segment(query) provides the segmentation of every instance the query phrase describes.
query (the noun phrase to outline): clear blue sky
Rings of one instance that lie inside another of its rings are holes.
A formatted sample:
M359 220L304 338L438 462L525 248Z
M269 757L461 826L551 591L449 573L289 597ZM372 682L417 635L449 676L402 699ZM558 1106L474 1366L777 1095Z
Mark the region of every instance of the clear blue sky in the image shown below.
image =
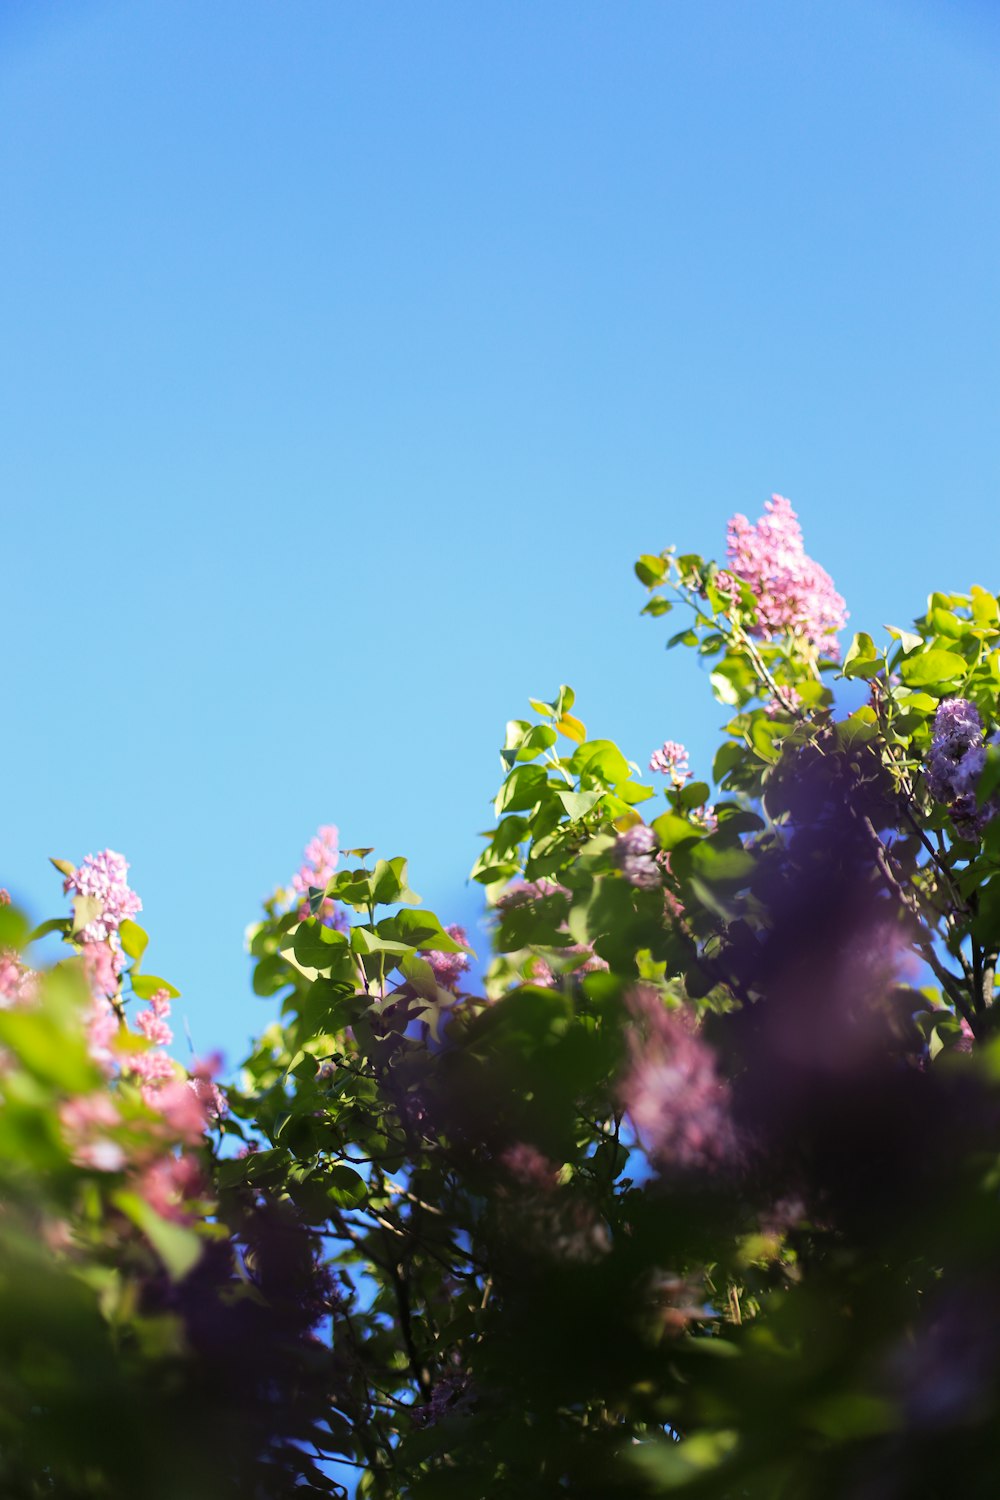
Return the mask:
M338 822L344 841L410 855L413 885L449 920L474 917L477 894L464 884L496 784L503 722L568 680L591 731L615 736L636 760L669 735L706 756L721 718L692 662L663 655L664 627L639 619L633 556L669 544L721 554L726 516L782 491L799 507L810 551L830 569L859 627L910 619L932 586L1000 585L997 527L1000 243L1000 22L987 3L869 0L381 3L256 0L9 0L0 6L0 471L5 709L0 878L41 917L62 904L49 853L76 859L107 845L127 853L152 937L149 966L178 982L197 1047L223 1043L232 1062L270 1008L249 993L242 931L319 821Z

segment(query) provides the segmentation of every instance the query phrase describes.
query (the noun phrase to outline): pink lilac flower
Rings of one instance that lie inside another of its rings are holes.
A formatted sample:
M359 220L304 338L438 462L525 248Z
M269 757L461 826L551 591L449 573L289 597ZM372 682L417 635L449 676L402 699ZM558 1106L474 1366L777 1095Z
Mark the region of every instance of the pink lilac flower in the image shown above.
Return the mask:
M653 888L662 884L662 872L656 860L658 845L655 833L646 824L638 823L619 835L612 850L612 858L628 882L639 888Z
M0 956L0 1009L8 1009L15 1006L26 1007L34 1003L37 996L39 978L38 973L22 963L13 951L1 951Z
M521 880L513 881L496 900L496 907L501 910L520 905L542 900L553 895L569 896L570 892L559 883L543 877L535 882Z
M430 950L423 955L430 965L437 983L444 988L456 991L461 975L470 968L470 959L467 953L454 953L436 950ZM446 933L457 942L468 947L468 937L465 929L456 923L445 928Z
M518 1142L505 1150L499 1159L505 1169L522 1186L545 1192L551 1191L557 1184L557 1165L530 1143Z
M209 1122L205 1102L191 1085L191 1080L174 1076L155 1089L151 1089L143 1096L147 1106L160 1114L172 1135L186 1144L195 1145L202 1139Z
M662 747L653 751L649 763L649 770L671 776L674 783L679 786L692 777L689 768L688 752L683 744L668 739L663 743Z
M137 1028L153 1046L169 1046L173 1039L173 1033L167 1022L171 1010L169 994L162 988L151 997L149 1009L139 1012L135 1018Z
M82 929L81 937L84 942L101 942L117 931L122 921L133 918L142 908L142 902L127 882L128 863L122 855L107 849L95 856L90 854L64 883L64 892L98 899L101 903L100 913Z
M120 1145L101 1133L122 1123L118 1111L111 1099L106 1094L93 1094L75 1098L64 1103L59 1110L60 1122L76 1163L104 1172L118 1172L125 1165L126 1157Z
M175 1077L177 1072L177 1064L165 1053L158 1050L130 1053L122 1057L122 1069L140 1083L143 1098L149 1107L155 1108L157 1094L161 1085Z
M93 993L106 996L116 993L121 965L120 961L115 961L120 957L107 941L91 941L82 943L82 956L89 987Z
M301 866L291 879L292 890L300 897L299 916L303 921L310 916L309 889L324 889L334 874L339 860L339 829L334 825L321 825L305 849ZM347 924L345 915L335 901L328 899L322 902L316 914L324 925L344 930Z
M6 906L11 904L11 898L9 892L6 888L0 888L0 906Z
M567 971L571 977L577 977L596 972L607 971L609 966L606 961L594 953L589 944L571 944L562 949L552 950L553 957L573 958L583 954L583 962L575 965ZM539 987L550 988L558 988L561 976L545 959L538 955L532 955L525 968L525 973L529 982Z
M190 1076L187 1082L189 1088L199 1101L210 1119L219 1119L228 1112L229 1102L224 1092L214 1081L222 1066L222 1058L221 1053L215 1052L202 1059L195 1059L190 1070Z
M703 804L691 812L692 821L705 829L707 833L712 834L718 830L718 817L713 804ZM666 855L663 862L666 863Z
M86 1022L87 1042L90 1058L109 1076L113 1070L115 1059L113 1044L120 1027L119 1019L111 1003L105 996L95 994Z
M126 1162L125 1152L119 1144L105 1138L100 1138L83 1145L76 1151L74 1159L81 1165L103 1172L117 1172L122 1170Z
M190 1155L171 1153L157 1159L139 1177L138 1188L145 1201L162 1217L175 1222L186 1223L192 1222L195 1216L185 1206L187 1201L201 1196L205 1191L205 1184L198 1162Z
M635 1130L658 1166L690 1171L721 1166L736 1155L736 1137L730 1109L728 1084L720 1077L714 1052L697 1033L694 1018L686 1012L667 1010L660 996L648 987L637 987L627 999L635 1021L628 1035L631 1064L620 1091Z
M732 573L747 583L755 596L757 621L754 633L767 639L790 632L802 636L821 653L837 660L841 651L835 636L848 619L845 603L825 570L805 553L801 528L791 502L776 494L765 505L765 515L752 525L742 513L732 517L728 525L727 556ZM724 587L726 575L717 575L716 586Z

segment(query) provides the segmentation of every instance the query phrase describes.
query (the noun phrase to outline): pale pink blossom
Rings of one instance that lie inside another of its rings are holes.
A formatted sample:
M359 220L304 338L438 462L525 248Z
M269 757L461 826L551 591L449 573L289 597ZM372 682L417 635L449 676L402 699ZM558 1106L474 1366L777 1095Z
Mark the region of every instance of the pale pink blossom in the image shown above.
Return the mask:
M82 1145L75 1153L74 1160L80 1165L108 1173L121 1171L127 1162L124 1150L118 1143L105 1138L99 1138Z
M437 984L449 990L456 991L462 975L470 968L470 959L468 953L454 953L441 950L432 950L423 954L434 973ZM464 928L455 923L445 928L446 933L458 943L468 946L468 937Z
M209 1123L205 1105L202 1099L191 1086L191 1080L175 1076L144 1094L144 1102L159 1113L173 1136L188 1145L197 1145L202 1138Z
M96 855L88 855L78 868L64 881L64 892L94 898L101 902L101 910L83 929L80 936L84 943L102 942L119 929L121 921L134 918L142 908L142 901L128 885L127 876L129 865L123 855L107 849Z
M205 1191L205 1183L198 1163L191 1155L170 1153L158 1158L143 1171L138 1180L138 1190L147 1203L162 1217L175 1222L192 1223L195 1217L187 1206L188 1202L203 1195Z
M89 986L94 994L105 996L114 994L117 990L121 963L116 961L116 953L108 941L83 941L81 952Z
M104 996L99 994L94 996L86 1021L87 1044L90 1057L109 1076L114 1068L115 1058L113 1044L120 1027L119 1019L110 1001Z
M557 882L543 877L536 881L516 880L511 882L496 900L495 906L502 911L508 908L542 900L553 895L569 896L570 892L563 886Z
M99 1092L67 1100L59 1110L60 1122L76 1163L99 1171L116 1172L124 1168L126 1157L122 1147L102 1133L119 1125L121 1121L117 1108L108 1095Z
M691 818L694 823L705 829L707 833L712 834L718 830L718 817L713 804L703 804L691 812ZM663 864L668 865L667 856L663 854L662 858Z
M11 904L11 898L9 892L6 888L0 888L0 906L6 906Z
M755 634L767 638L790 633L801 636L822 654L838 660L841 649L835 635L845 624L847 617L845 602L825 570L805 553L801 528L791 502L775 494L765 505L765 514L753 525L742 513L732 517L728 526L727 556L731 572L748 584L756 600ZM716 575L716 587L725 587L725 575Z
M729 1087L719 1074L715 1053L698 1034L694 1016L685 1011L668 1010L659 994L649 986L637 986L626 998L634 1019L627 1036L632 1063L621 1085L622 1098L636 1132L651 1157L660 1167L691 1171L721 1166L735 1158L736 1136L731 1114Z
M564 948L551 950L553 959L559 958L572 959L582 955L583 961L565 969L570 977L579 977L590 973L607 971L609 966L605 960L594 953L589 944L571 944ZM539 987L550 988L558 988L562 972L557 972L546 959L538 955L531 955L525 967L525 973L529 982Z
M504 1150L499 1159L509 1174L523 1186L538 1191L548 1192L557 1186L558 1166L530 1143L518 1142Z
M139 1082L144 1100L151 1107L155 1108L155 1098L160 1085L176 1076L178 1065L164 1052L157 1050L150 1050L124 1054L121 1061L122 1070Z
M31 1006L37 997L39 978L37 972L24 964L12 950L0 951L0 1009Z
M691 778L688 753L683 744L670 740L663 742L662 747L653 751L649 761L649 770L670 776L675 785L681 785Z
M149 1009L136 1013L135 1022L138 1030L155 1046L169 1046L173 1039L173 1033L167 1022L171 1009L169 993L165 990L159 990L151 997Z
M222 1057L220 1053L214 1052L202 1059L197 1059L192 1063L188 1085L203 1106L210 1119L219 1119L228 1112L229 1103L224 1091L213 1081L222 1068Z

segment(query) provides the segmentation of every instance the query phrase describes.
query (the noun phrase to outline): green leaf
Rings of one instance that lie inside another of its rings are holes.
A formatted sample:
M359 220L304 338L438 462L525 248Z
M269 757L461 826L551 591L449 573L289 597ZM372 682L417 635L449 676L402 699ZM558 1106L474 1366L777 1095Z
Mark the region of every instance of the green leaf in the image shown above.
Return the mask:
M129 919L125 919L120 924L119 933L123 949L128 956L136 961L140 960L148 944L148 935L142 927Z
M424 908L417 910L404 908L392 916L381 920L376 925L376 931L379 936L389 941L406 945L410 948L450 952L468 951L465 946L450 937L434 913Z
M149 975L132 975L132 988L137 998L148 1001L156 993L161 990L166 991L171 999L178 998L180 994L179 990L160 977Z
M907 655L919 649L924 644L922 636L888 624L885 628L894 639L898 640L903 651Z
M6 949L20 951L27 942L36 940L49 932L57 930L64 932L69 930L69 918L53 919L40 925L29 933L27 919L18 907L3 904L0 908L0 952Z
M532 760L556 743L557 735L556 731L548 724L533 725L525 735L515 749L515 758L517 762L524 762Z
M533 808L543 795L548 784L546 771L541 767L533 765L520 765L508 776L496 798L494 806L496 817L508 811L525 811Z
M1000 784L1000 745L994 744L988 744L986 748L986 760L977 785L976 796L977 807L982 807Z
M939 648L934 648L904 659L899 669L903 681L909 686L930 686L940 683L953 682L967 671L968 665L963 657L954 652Z
M252 987L256 995L263 997L269 997L292 983L293 977L287 961L279 954L269 954L262 958L254 967L252 979Z
M342 870L327 883L326 892L327 896L341 901L358 909L362 909L368 906L372 899L372 874L365 869Z
M640 582L650 588L662 583L667 571L667 561L661 556L643 554L635 564L635 572Z
M613 786L619 782L627 781L631 775L629 764L617 746L610 740L596 739L582 744L574 753L571 764L577 774L594 776Z
M844 678L869 678L877 674L883 666L883 660L877 652L871 636L864 632L857 632L854 637L851 645L845 657L842 670Z
M337 1164L328 1169L323 1178L329 1197L337 1207L350 1209L357 1206L367 1195L367 1184L357 1171L347 1165Z
M78 896L73 898L73 912L72 931L74 935L99 918L104 910L104 903L102 898L98 896Z
M165 1220L143 1199L134 1193L122 1190L114 1195L114 1203L144 1234L159 1256L172 1280L179 1281L191 1271L200 1258L202 1250L202 1241L194 1231L181 1225Z
M380 860L376 862L372 878L372 898L375 903L385 905L396 904L419 905L420 898L409 889L407 882L407 863L406 858L396 857L388 861Z
M685 819L672 812L666 812L654 820L651 825L662 850L671 850L677 848L680 844L694 840L700 840L702 833Z
M640 613L654 617L658 617L670 612L673 608L673 603L660 595L653 595L644 606Z
M713 835L685 850L685 860L690 866L691 871L711 886L738 887L746 883L756 867L754 855L740 845L716 842L720 835Z
M973 585L971 591L971 597L973 617L977 625L996 625L1000 616L996 597L978 585Z
M713 761L712 772L713 778L717 784L722 782L730 772L743 762L746 755L746 749L742 744L734 741L728 741L723 743L717 751Z
M25 1069L36 1078L71 1094L86 1094L96 1087L100 1075L86 1053L82 1035L69 1033L62 1017L48 1009L33 1010L8 1010L0 1012L0 1043L14 1055Z
M571 822L586 816L601 799L604 794L598 791L577 792L560 790L556 795Z
M740 694L728 676L719 669L710 673L710 682L715 695L720 701L728 706L736 707L740 706L742 700Z

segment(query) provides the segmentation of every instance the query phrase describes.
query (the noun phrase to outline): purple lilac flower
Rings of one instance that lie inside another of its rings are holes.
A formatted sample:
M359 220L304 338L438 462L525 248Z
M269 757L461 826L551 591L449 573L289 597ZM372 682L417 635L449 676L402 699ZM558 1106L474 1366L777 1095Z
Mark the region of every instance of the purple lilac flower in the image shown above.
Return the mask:
M644 824L638 823L619 835L612 851L612 857L627 881L639 888L647 889L659 886L662 878L660 868L655 858L658 847L656 836L652 829Z
M965 699L955 698L942 703L936 712L932 741L925 764L925 775L929 790L936 799L947 804L957 832L965 838L976 839L1000 808L995 798L977 808L976 788L986 761L986 747L981 718L974 704ZM994 733L990 742L996 742L998 737Z

